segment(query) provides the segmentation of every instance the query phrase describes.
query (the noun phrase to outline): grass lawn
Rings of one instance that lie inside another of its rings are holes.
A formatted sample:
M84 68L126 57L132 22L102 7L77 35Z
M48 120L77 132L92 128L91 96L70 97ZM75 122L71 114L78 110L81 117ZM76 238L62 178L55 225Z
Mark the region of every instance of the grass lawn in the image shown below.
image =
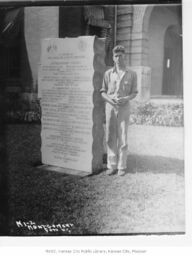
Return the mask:
M8 162L7 166L8 176L9 199L8 203L9 207L9 223L10 235L47 235L110 234L150 233L163 232L185 232L184 205L184 166L183 161L169 158L132 155L128 155L128 170L125 176L119 178L117 175L107 176L104 170L98 174L81 178L45 170L39 169L36 166L41 159L40 150L40 125L8 125L6 134ZM41 229L33 230L29 230L25 227L20 228L16 225L16 221L28 222L32 221L38 225L67 224L71 223L72 225L69 230L50 232Z

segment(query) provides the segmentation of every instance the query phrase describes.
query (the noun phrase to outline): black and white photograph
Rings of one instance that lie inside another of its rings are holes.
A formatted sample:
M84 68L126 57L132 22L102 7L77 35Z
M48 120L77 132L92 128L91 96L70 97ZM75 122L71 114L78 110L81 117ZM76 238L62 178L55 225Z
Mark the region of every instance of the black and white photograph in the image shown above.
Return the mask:
M0 236L29 237L43 236L47 237L96 236L146 236L150 235L161 236L185 236L186 230L184 148L183 54L183 21L181 1L144 3L130 1L94 2L57 1L21 2L17 3L1 1L0 6L0 125L1 132L0 153L1 157L0 188L1 209L0 214Z

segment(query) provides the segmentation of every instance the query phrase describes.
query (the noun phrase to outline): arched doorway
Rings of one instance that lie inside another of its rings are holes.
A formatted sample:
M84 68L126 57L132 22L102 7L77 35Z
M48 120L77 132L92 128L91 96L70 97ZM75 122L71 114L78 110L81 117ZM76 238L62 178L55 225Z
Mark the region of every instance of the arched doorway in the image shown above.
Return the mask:
M162 94L165 95L175 95L179 96L183 94L182 85L182 38L180 34L179 29L177 26L172 26L168 27L165 34L164 45L164 66L163 79Z
M168 95L169 96L182 96L182 57L181 16L181 5L174 5L172 6L156 6L151 10L150 16L148 16L148 30L147 28L148 36L148 65L151 69L151 96L156 97Z

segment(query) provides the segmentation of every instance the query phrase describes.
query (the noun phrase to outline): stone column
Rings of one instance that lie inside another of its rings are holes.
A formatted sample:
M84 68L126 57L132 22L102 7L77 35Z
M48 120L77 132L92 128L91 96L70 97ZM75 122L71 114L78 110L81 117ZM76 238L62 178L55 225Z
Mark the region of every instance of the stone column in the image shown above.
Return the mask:
M132 36L131 57L131 68L136 71L137 75L138 85L138 90L139 92L137 97L136 100L142 101L146 101L150 99L151 83L151 69L148 65L148 53L149 49L148 40L148 27L146 24L146 20L148 21L148 16L145 20L146 16L146 15L150 15L150 12L146 14L148 11L149 6L147 5L134 5L133 8L133 19ZM151 8L150 6L150 10L151 12Z
M148 5L120 5L117 9L117 44L120 44L124 46L126 50L126 64L129 68L134 70L137 74L138 86L139 93L136 99L140 101L145 101L149 100L150 96L151 80L151 69L148 65L148 35L146 29L147 27L145 23L144 18L148 9Z
M142 102L148 101L150 99L151 81L151 69L150 67L142 66L132 66L131 69L135 71L137 74L137 78L138 94L135 100Z
M148 57L147 59L148 51L148 38L147 31L144 31L144 26L143 21L144 23L144 17L147 6L148 5L134 5L133 10L133 20L132 35L132 39L131 58L131 65L134 66L146 66L148 62Z
M117 33L116 38L117 44L120 44L124 46L126 51L126 65L130 65L131 61L131 39L132 35L133 17L133 9L132 5L119 5L117 8Z

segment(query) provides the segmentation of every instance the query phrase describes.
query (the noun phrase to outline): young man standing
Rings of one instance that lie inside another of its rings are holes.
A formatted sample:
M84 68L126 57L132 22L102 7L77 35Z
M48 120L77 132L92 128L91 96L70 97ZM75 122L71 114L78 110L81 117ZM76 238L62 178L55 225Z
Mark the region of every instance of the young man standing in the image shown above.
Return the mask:
M106 110L106 132L107 154L107 174L110 175L114 174L118 169L118 175L122 176L125 174L127 166L127 152L128 148L127 141L127 133L129 120L130 110L130 103L129 101L136 97L137 93L137 80L136 73L130 70L127 70L125 64L125 49L122 45L117 45L113 50L113 55L114 67L105 72L101 92L100 90L102 96L106 103L105 112Z

